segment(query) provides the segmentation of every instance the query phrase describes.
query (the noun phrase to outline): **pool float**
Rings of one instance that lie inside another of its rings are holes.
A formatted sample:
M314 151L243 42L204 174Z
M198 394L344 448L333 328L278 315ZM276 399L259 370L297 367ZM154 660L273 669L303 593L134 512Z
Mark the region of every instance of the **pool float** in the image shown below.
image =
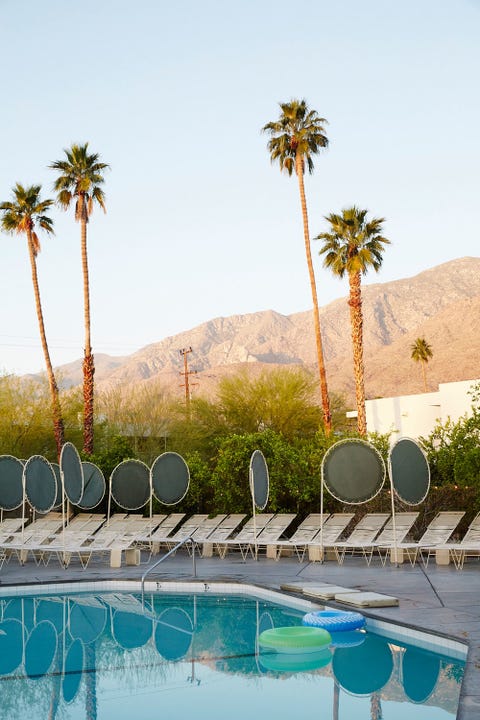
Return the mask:
M365 619L360 613L348 611L319 611L306 614L302 620L302 625L325 629L332 632L352 631L364 627L365 623Z
M332 652L328 646L324 646L323 648L314 652L305 653L301 652L295 654L280 652L262 652L259 656L259 661L262 669L277 673L296 673L315 670L327 666L331 661L333 656Z
M335 649L340 648L350 648L359 646L364 642L367 636L367 633L359 629L351 631L330 632L332 640L330 647Z
M288 626L268 629L262 632L259 636L258 642L262 648L290 654L295 653L313 653L317 652L330 644L331 640L330 634L327 630L315 627L297 626Z

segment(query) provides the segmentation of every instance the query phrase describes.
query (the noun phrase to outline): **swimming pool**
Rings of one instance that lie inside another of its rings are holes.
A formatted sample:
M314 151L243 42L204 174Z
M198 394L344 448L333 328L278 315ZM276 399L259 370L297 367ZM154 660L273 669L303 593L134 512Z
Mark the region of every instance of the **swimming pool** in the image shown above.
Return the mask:
M257 640L261 630L300 624L305 610L291 600L286 606L261 596L213 594L206 585L203 592L147 592L143 607L141 594L99 588L90 593L54 594L45 589L40 596L4 596L0 601L0 642L1 716L13 720L81 719L102 720L185 718L244 720L248 716L272 718L321 718L395 720L406 717L439 720L456 716L463 666L460 652L448 651L433 638L422 638L419 646L399 628L386 635L386 626L372 624L366 633L358 631L334 638L334 645L301 664L299 659L262 651Z

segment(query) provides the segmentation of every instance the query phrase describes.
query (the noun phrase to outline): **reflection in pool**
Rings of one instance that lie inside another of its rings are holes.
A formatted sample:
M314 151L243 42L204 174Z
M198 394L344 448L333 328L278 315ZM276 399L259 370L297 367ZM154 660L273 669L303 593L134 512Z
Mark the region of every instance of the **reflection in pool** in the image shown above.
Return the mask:
M186 718L244 720L247 712L274 719L316 717L350 720L363 717L396 720L408 716L436 720L456 715L463 663L438 653L393 641L367 630L334 634L330 645L313 654L264 652L257 641L263 630L300 624L304 612L248 597L159 593L146 595L144 608L139 597L133 594L99 593L91 595L48 596L0 599L0 674L2 698L2 716L14 720L128 719Z

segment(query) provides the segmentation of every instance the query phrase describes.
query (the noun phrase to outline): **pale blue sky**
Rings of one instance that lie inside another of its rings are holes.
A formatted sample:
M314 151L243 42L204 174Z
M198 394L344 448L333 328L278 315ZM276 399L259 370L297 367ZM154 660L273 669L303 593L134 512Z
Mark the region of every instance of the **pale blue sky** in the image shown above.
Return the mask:
M45 196L52 196L53 173L46 167L73 142L86 142L112 166L105 185L108 213L94 212L89 230L93 350L122 355L218 316L272 309L287 314L311 308L296 179L284 176L270 163L261 126L278 117L278 102L302 97L329 122L330 147L317 158L314 176L305 179L312 236L324 229L323 215L355 203L386 219L385 233L391 240L380 275L368 275L366 283L406 277L453 258L479 254L480 0L298 0L294 3L277 0L136 0L84 0L81 4L63 0L0 0L0 54L4 77L0 121L0 200L9 199L12 184L42 182ZM56 237L44 238L38 266L47 333L54 365L82 357L83 351L83 309L78 226L71 215L55 210ZM1 234L0 245L3 271L0 289L0 369L22 372L43 370L25 239ZM323 268L313 243L319 298L322 305L346 294L345 283L331 278Z

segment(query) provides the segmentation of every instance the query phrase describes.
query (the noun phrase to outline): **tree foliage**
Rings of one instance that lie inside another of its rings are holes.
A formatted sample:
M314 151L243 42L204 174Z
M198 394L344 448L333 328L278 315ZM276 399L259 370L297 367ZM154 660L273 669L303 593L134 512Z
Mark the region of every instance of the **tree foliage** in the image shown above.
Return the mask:
M426 438L419 438L426 452L430 464L433 483L439 485L452 484L462 487L476 486L480 493L480 385L476 384L471 391L472 401L471 414L466 414L455 422L449 418L444 422L437 422L431 434Z
M427 342L425 338L418 337L410 347L411 355L411 359L415 362L421 365L424 388L424 392L427 392L426 367L429 361L433 356L433 351L431 345Z

